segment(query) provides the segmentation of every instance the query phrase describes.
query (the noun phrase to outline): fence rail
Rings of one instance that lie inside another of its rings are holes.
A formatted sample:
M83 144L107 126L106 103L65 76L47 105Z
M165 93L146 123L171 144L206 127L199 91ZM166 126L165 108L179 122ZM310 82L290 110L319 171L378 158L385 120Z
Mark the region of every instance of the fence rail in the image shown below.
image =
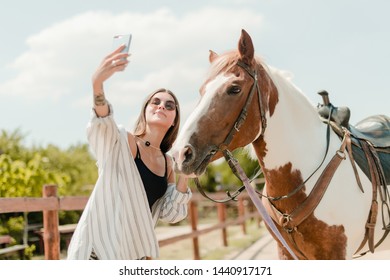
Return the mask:
M43 239L44 255L46 260L56 260L60 259L60 229L58 211L83 210L88 200L88 196L57 197L57 185L43 185L43 198L20 197L10 198L0 198L0 213L31 212L43 212ZM234 225L241 225L243 233L246 233L245 222L249 219L257 218L260 219L260 216L251 204L250 200L246 194L241 194L236 203L229 203L238 207L238 218L231 220L227 220L226 215L226 204L219 204L212 203L211 206L217 208L218 216L218 223L203 229L198 229L198 204L206 200L198 193L194 193L189 206L189 218L191 225L191 232L159 240L159 246L166 246L191 237L193 244L193 251L194 259L200 259L199 246L198 237L215 230L222 230L222 237L224 246L227 246L227 227ZM220 199L221 194L210 194L216 199Z

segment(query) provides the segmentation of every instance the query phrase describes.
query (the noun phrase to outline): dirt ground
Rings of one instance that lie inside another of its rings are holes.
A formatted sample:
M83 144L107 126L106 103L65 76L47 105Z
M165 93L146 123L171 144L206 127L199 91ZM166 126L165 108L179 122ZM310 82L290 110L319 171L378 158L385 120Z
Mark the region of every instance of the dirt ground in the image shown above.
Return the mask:
M266 232L265 228L257 223L256 221L252 221L246 223L247 231L245 235L243 232L241 226L232 226L227 228L227 240L228 246L223 246L222 230L215 230L206 234L202 235L198 238L201 259L212 260L216 260L231 259L232 257L253 244L263 236ZM193 242L191 238L171 244L160 248L160 260L187 260L194 259L193 246ZM159 227L156 229L157 235L159 239L167 237L170 235L175 234L187 233L191 231L189 226L168 226L166 227ZM210 226L213 224L200 224L199 229L205 228Z
M230 226L227 230L227 236L228 246L223 246L222 235L222 230L215 230L206 234L202 235L198 238L201 259L210 260L217 260L230 259L252 245L257 241L265 234L267 234L265 229L262 225L258 225L256 221L247 222L247 234L243 233L241 226ZM190 260L194 259L193 246L193 242L191 238L164 246L160 248L160 256L157 260ZM185 225L173 226L165 225L156 227L156 233L159 240L177 235L191 232L191 229L189 225ZM198 229L202 229L214 225L209 221L208 223L200 224ZM61 253L61 259L66 259L66 251L62 250ZM34 259L44 259L44 256L34 256Z

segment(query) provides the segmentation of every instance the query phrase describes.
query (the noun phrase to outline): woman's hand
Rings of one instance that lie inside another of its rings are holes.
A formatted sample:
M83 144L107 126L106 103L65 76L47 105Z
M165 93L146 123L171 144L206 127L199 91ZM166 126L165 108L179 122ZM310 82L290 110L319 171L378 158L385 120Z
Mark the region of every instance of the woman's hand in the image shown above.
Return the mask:
M122 71L125 69L129 61L128 60L129 54L120 52L126 47L123 45L104 58L100 65L93 75L92 79L93 91L94 107L96 114L100 117L106 117L109 113L109 108L106 100L104 91L103 86L104 81L111 77L115 72Z
M179 174L177 180L177 190L183 193L185 193L187 192L188 180L190 177L187 177L189 176L183 174Z
M105 57L93 75L92 80L94 92L102 91L104 81L111 77L115 72L122 71L125 69L129 62L127 58L129 57L129 53L120 53L126 47L123 45Z

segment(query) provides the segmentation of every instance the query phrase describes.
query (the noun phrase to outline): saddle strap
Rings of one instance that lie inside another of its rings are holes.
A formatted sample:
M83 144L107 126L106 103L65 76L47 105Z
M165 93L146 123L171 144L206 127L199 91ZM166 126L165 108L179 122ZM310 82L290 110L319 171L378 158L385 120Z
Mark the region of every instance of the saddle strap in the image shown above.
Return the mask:
M375 249L379 246L387 236L390 230L389 225L385 225L384 218L384 214L382 210L382 217L384 229L384 234L380 240L375 244L374 239L375 227L377 218L378 210L378 203L377 199L378 193L378 187L382 186L383 189L379 188L379 192L381 196L382 204L382 208L386 205L388 210L387 197L387 185L384 173L379 159L374 147L370 143L369 141L363 140L359 140L360 144L362 148L367 159L368 164L370 172L372 185L372 202L365 228L365 235L359 247L356 251L355 254L361 250L368 241L369 251L373 254ZM365 255L368 251L358 254L357 257Z
M363 239L359 247L356 251L355 254L361 250L368 241L368 243L370 252L373 253L375 249L374 241L374 237L378 206L377 197L378 173L375 167L375 163L369 147L366 141L360 141L360 143L366 156L371 176L372 188L372 201L370 209L365 227L365 234Z
M344 135L347 134L347 143L346 141L347 146L346 150L348 151L349 158L354 172L357 183L363 194L364 192L364 190L356 167L355 160L353 154L352 145L352 141L350 135L350 131L344 128L343 127Z
M301 223L310 215L311 215L320 202L330 183L332 179L334 174L342 161L346 159L345 153L345 149L348 136L346 134L339 150L335 154L323 171L320 176L309 195L307 197L299 207L295 209L292 213L286 216L286 214L281 217L282 226L288 230L293 230Z
M279 211L276 207L267 197L268 195L265 188L263 188L261 198L262 196L262 201L265 208L274 222L276 222L279 226L283 227L282 226L280 222L281 218L284 214ZM293 246L295 250L295 254L299 257L300 260L308 260L308 259L305 255L299 248L295 241L294 236L293 238L292 232L289 232L284 229L287 233L288 239Z
M297 231L297 227L307 218L311 215L320 202L332 179L334 174L342 161L346 159L345 150L349 134L346 134L339 149L325 168L316 183L312 190L305 200L295 209L290 214L286 213L283 213L279 210L276 207L272 202L263 195L264 203L273 220L287 232L290 240L294 246L296 251L302 256L301 259L307 259L298 247L292 235L293 232Z

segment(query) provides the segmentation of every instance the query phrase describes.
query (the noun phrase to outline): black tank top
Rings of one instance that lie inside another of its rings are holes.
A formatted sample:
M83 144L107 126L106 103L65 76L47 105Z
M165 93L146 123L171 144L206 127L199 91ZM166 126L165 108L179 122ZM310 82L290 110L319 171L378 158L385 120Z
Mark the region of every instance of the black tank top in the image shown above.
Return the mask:
M152 172L144 163L141 158L141 157L137 144L137 151L136 158L134 159L141 177L146 193L150 209L152 209L152 205L160 198L164 195L167 189L168 184L167 179L167 162L164 154L165 164L165 173L163 177L159 176Z

